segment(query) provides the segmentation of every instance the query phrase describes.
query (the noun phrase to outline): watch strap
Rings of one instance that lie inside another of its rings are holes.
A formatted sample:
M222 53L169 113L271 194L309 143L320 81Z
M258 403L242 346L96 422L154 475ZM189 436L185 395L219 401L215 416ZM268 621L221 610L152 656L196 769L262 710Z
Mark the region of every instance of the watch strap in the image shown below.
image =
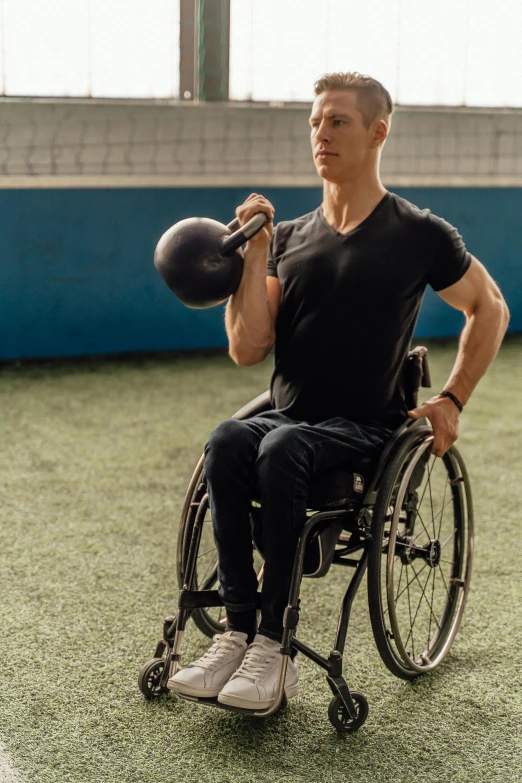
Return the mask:
M464 406L462 404L458 398L451 392L447 390L444 390L439 393L439 396L442 396L447 397L452 400L452 402L456 405L459 410L459 412L462 412Z

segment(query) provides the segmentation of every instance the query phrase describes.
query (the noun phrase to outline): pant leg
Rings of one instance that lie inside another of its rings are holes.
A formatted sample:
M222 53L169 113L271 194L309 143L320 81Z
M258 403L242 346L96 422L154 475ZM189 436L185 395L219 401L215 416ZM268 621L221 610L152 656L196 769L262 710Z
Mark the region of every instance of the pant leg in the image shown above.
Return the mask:
M306 521L306 507L309 483L313 476L346 464L347 468L357 469L357 460L364 456L378 456L393 431L382 427L363 426L339 417L316 424L300 422L293 425L283 425L268 433L262 440L255 465L261 494L261 519L265 565L262 590L262 614L259 632L276 640L281 640L283 612L287 604L294 558L299 534Z
M205 456L204 473L208 490L214 537L218 555L219 592L227 610L235 612L247 612L255 607L255 596L258 587L256 574L253 567L253 551L250 521L250 506L252 482L255 478L255 463L261 441L269 432L293 420L275 411L269 411L244 420L228 419L220 423L212 432L204 448Z

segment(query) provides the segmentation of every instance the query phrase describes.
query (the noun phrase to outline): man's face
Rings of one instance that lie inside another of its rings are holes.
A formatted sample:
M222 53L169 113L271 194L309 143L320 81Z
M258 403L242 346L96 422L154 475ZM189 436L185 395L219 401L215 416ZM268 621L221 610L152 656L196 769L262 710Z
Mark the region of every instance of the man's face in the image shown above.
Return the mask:
M311 142L315 165L319 175L326 180L339 184L354 178L367 162L370 155L375 153L376 147L374 141L376 123L371 123L369 128L365 127L362 114L357 106L357 95L356 90L329 90L320 94L314 102L310 119L311 133Z

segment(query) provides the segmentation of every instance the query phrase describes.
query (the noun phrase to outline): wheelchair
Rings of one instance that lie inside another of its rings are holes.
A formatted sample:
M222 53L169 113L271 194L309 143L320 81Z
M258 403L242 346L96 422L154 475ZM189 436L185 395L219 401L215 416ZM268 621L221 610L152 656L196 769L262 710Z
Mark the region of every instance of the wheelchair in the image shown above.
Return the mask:
M324 475L314 476L310 484L305 523L297 543L287 607L284 614L281 665L275 702L266 710L246 710L220 704L217 700L176 695L181 698L260 717L271 715L286 704L284 686L288 657L294 649L324 668L332 696L327 712L331 723L341 733L351 733L363 726L368 714L368 703L363 693L350 689L343 673L343 657L352 603L366 570L370 620L375 641L384 664L397 677L410 681L438 667L450 649L462 619L470 583L473 549L473 513L470 483L463 459L455 445L440 459L429 453L434 434L426 419L407 419L394 433L378 459L340 467ZM139 688L148 700L168 694L167 681L180 668L181 646L186 624L190 617L203 634L210 636L224 631L226 616L217 588L217 558L212 532L204 473L204 453L195 469L185 497L177 543L178 614L164 619L162 640L139 674ZM325 576L332 565L353 569L342 603L332 650L326 658L295 636L299 620L301 578ZM419 388L431 386L426 348L420 345L409 352L406 368L406 402L409 409L416 407ZM256 561L259 565L258 582L262 582L262 546L259 535L260 496L253 489L251 501L251 525ZM270 409L270 391L265 391L236 412L232 418L245 419Z

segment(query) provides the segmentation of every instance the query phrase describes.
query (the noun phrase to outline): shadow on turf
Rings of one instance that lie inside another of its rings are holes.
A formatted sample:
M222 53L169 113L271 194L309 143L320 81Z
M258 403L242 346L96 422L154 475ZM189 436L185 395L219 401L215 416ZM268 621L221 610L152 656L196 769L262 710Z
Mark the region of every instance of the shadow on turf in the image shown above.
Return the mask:
M303 694L294 699L283 709L266 719L240 715L233 712L190 703L171 695L164 696L156 701L147 703L146 707L157 718L159 712L167 714L174 722L178 716L183 721L190 717L191 725L194 735L205 738L208 747L219 747L221 743L230 743L239 754L257 753L264 746L272 752L275 746L297 744L303 747L303 738L307 738L303 750L309 747L314 753L327 750L327 746L336 746L348 742L354 749L364 743L365 727L353 734L341 734L336 731L328 720L327 711L329 696L312 701Z
M191 723L198 734L217 741L221 738L233 735L234 743L238 750L245 749L265 739L270 740L277 734L282 741L294 738L299 731L311 737L311 728L316 739L338 740L355 742L354 747L358 746L357 737L363 738L368 731L372 732L372 724L377 720L380 724L390 711L422 709L423 702L431 703L440 697L442 702L451 697L453 677L459 678L474 670L473 655L460 657L451 656L435 671L424 675L413 681L392 680L396 687L383 687L379 694L381 698L370 697L371 711L369 722L354 734L340 734L332 727L326 714L330 695L328 691L311 698L309 694L301 694L280 711L266 719L242 715L229 711L193 704L170 694L146 705L157 716L159 711L166 713L174 719L178 716L184 719L190 715ZM476 662L480 667L480 655Z

